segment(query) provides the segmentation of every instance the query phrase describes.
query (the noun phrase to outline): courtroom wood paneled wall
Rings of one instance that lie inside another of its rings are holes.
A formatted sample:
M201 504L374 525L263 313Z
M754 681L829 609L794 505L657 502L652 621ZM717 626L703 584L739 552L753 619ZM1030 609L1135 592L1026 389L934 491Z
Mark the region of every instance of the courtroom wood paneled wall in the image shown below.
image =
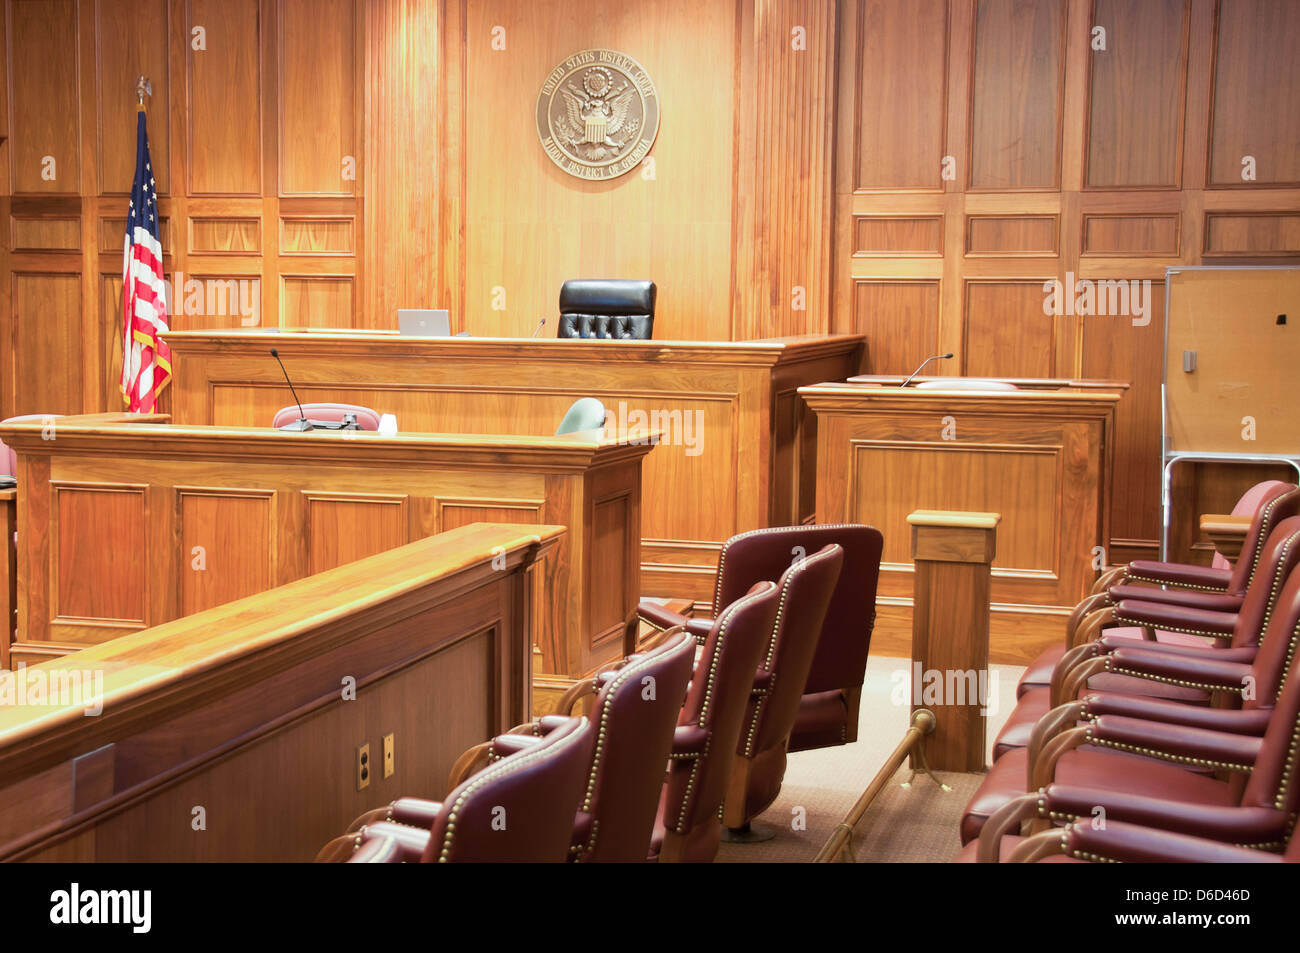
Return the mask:
M1151 556L1159 535L1160 381L1165 268L1178 265L1300 262L1300 127L1294 122L1300 71L1292 51L1300 40L1300 4L1270 0L860 0L840 4L832 330L866 334L869 372L906 374L931 354L953 351L957 358L938 373L1119 379L1133 382L1119 408L1110 561ZM1149 323L1138 325L1125 315L1044 314L1044 281L1150 280ZM1196 538L1196 513L1229 510L1241 490L1264 474L1250 467L1218 472L1202 466L1179 476L1185 521L1175 528L1175 551L1186 555ZM1248 155L1254 178L1242 177Z
M3 0L5 90L0 91L0 255L0 337L6 344L0 375L0 414L117 410L122 230L135 156L135 77L150 75L149 132L161 209L165 267L174 281L172 327L394 327L397 306L451 307L455 326L482 335L525 335L555 309L560 282L579 276L647 276L660 283L658 338L725 340L828 327L830 172L834 1L821 0L814 10L788 0L664 0L651 4L504 0L489 5L449 0ZM613 182L588 182L562 174L540 150L532 117L540 81L565 56L590 46L620 49L645 64L663 100L663 120L650 164ZM807 49L791 50L794 19L807 31ZM811 174L792 178L791 163L808 161ZM253 293L256 281L257 313L235 303ZM820 136L808 157L797 144Z
M1164 268L1185 263L1300 262L1300 132L1291 115L1300 92L1300 5L1280 0L665 0L640 4L576 0L3 0L0 122L0 412L116 410L121 231L134 154L134 76L151 75L150 130L169 272L209 283L173 327L238 326L244 316L223 297L260 282L260 325L391 328L398 305L451 307L456 326L480 335L527 334L554 309L560 281L582 275L650 276L660 283L659 338L740 339L781 333L865 332L871 372L906 372L933 352L957 352L946 372L1132 379L1120 418L1112 560L1150 554L1157 536L1158 383ZM597 45L622 50L643 62L660 90L663 122L648 166L610 183L574 180L551 165L536 140L531 114L542 76L568 53ZM1120 316L1044 315L1044 280L1151 280L1147 325ZM1224 511L1252 473L1213 474L1197 469L1186 494ZM1195 514L1174 535L1193 539Z
M172 328L270 325L351 326L361 308L361 204L364 2L346 0L10 0L4 4L5 70L11 95L0 132L4 249L0 334L6 343L0 386L0 414L119 410L121 247L135 159L135 76L148 74L155 92L148 102L152 169L159 195L165 267L173 284Z

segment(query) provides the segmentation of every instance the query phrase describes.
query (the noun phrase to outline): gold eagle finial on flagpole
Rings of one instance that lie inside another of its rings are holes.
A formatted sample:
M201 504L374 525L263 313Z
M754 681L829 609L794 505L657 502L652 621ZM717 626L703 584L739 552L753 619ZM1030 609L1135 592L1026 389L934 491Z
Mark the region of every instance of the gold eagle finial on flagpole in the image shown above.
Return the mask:
M152 84L148 77L142 74L137 78L136 90L138 101L138 110L144 111L144 102L146 95L152 96Z

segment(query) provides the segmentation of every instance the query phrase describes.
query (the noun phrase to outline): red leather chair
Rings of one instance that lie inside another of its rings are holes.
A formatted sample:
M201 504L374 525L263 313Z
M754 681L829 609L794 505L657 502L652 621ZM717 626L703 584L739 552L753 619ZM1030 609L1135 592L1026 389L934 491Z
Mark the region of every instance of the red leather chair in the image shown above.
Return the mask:
M328 422L342 422L349 413L356 415L358 429L364 431L377 431L379 427L380 415L371 408L345 403L330 403L322 402L302 404L302 413L307 419ZM295 404L280 409L275 414L271 426L277 428L294 422L300 419L299 405Z
M745 594L724 608L708 629L676 727L651 842L650 859L668 862L709 862L714 859L721 837L721 814L741 724L760 658L776 620L780 592L774 582L758 582Z
M1261 545L1280 521L1300 514L1300 490L1293 484L1270 480L1253 486L1238 502L1232 513L1254 516L1236 564L1229 568L1225 559L1216 553L1213 567L1139 560L1104 573L1093 586L1093 593L1078 605L1067 623L1067 642L1044 651L1027 667L1020 680L1016 695L1049 685L1056 664L1098 614L1125 599L1143 599L1208 610L1236 611L1256 569ZM1176 631L1159 631L1156 639L1175 644L1196 644L1196 638ZM1140 629L1122 633L1133 638L1142 638Z
M1079 821L1064 828L1045 831L1024 840L1010 855L1010 862L1037 862L1065 857L1079 862L1160 863L1300 863L1300 830L1292 834L1287 850L1280 854L1117 821L1109 821L1103 826L1090 821Z
M1009 753L995 763L968 806L962 821L962 840L1001 836L1026 817L1071 821L1103 806L1108 817L1224 840L1280 846L1292 829L1300 802L1300 778L1295 777L1294 761L1300 746L1300 665L1294 664L1300 641L1300 571L1294 571L1283 587L1251 664L1138 647L1118 649L1108 657L1115 665L1138 673L1178 661L1180 678L1212 691L1234 691L1244 699L1241 710L1199 707L1112 693L1094 693L1055 709L1039 722L1030 747ZM1207 771L1228 772L1229 780L1221 781ZM980 849L988 859L999 852ZM1157 799L1175 804L1155 807Z
M592 715L598 734L585 790L574 825L570 859L579 862L641 862L647 858L664 781L664 771L669 759L683 702L694 667L697 643L694 637L682 631L654 650L628 659L619 669L596 677L591 684L598 692ZM553 719L543 718L542 725L549 725Z
M1032 689L1022 695L994 743L994 759L999 760L1009 751L1027 746L1034 725L1054 706L1070 700L1086 689L1159 697L1190 704L1205 705L1210 703L1210 692L1175 675L1178 661L1189 656L1250 663L1284 584L1300 563L1300 517L1292 516L1280 522L1259 549L1256 565L1243 601L1237 612L1217 612L1127 598L1113 608L1111 625L1169 629L1197 639L1196 645L1180 645L1134 638L1126 628L1114 633L1102 627L1100 638L1071 649L1058 661L1050 687ZM1142 649L1172 660L1173 667L1148 666L1144 674L1136 674L1104 660L1121 648ZM1136 594L1159 591L1132 587ZM1211 644L1209 640L1230 641L1226 646Z
M421 819L430 822L428 828L387 821L367 825L353 835L356 849L347 862L362 863L413 861L430 862L563 862L568 856L575 815L590 761L595 732L587 718L570 718L542 737L503 735L494 740L493 763L450 792L444 802L421 802L428 807Z
M775 626L762 652L742 723L724 806L723 820L728 840L767 840L772 834L751 828L751 821L773 803L780 793L787 761L787 747L827 611L841 572L845 551L837 544L830 544L811 556L794 561L778 581L780 607Z
M583 797L574 821L569 860L580 862L642 862L646 860L673 736L694 662L697 643L691 635L678 631L653 650L626 659L619 666L569 690L558 709L565 713L584 695L597 694L591 715L597 734ZM358 817L348 829L353 834L370 824L387 821L427 828L442 806L437 802L407 797ZM458 760L449 786L456 787L490 762L496 741L473 748ZM570 723L564 715L547 715L511 730L510 734L542 737Z
M712 610L714 616L759 580L778 579L795 559L833 543L844 548L844 560L839 581L826 614L816 652L802 694L788 748L789 752L846 744L857 740L860 698L874 621L876 595L883 538L876 528L854 524L817 524L754 530L734 536L725 543L718 561ZM649 601L643 601L629 627L632 632L642 619L663 631L679 624L696 633L709 626L707 620L685 618Z

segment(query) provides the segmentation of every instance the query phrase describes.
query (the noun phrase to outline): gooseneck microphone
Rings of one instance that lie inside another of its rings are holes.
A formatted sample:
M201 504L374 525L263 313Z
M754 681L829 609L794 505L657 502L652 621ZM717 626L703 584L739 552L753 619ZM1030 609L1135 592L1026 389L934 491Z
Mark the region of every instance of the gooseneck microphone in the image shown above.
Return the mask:
M545 324L546 322L546 318L542 317L531 336L535 338Z
M944 354L931 356L924 361L900 386L904 388L932 361L943 359L950 359L954 357L952 351Z
M276 348L271 348L270 353L278 362L300 412L300 417L297 421L281 426L280 430L299 432L310 431L314 429L311 423L306 419L303 408Z

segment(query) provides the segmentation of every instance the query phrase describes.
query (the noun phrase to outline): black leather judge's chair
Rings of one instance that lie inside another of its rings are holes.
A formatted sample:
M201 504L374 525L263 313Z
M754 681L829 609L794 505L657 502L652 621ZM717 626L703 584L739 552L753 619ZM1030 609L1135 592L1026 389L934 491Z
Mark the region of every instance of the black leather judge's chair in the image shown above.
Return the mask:
M610 279L578 279L564 282L560 294L559 338L644 339L651 339L656 297L656 287L653 281Z

